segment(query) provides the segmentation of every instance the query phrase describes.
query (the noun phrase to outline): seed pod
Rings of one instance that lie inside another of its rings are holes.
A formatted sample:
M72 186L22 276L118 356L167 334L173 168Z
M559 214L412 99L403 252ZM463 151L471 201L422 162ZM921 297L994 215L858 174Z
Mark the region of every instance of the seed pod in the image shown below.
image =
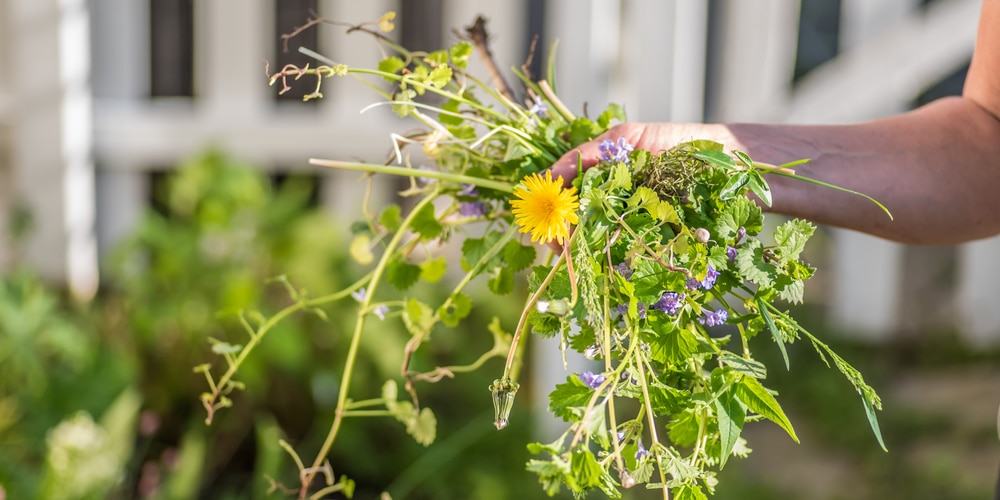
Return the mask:
M491 392L495 411L495 426L499 431L508 426L508 419L513 406L514 398L519 387L518 383L506 377L502 379L495 379L489 388Z
M701 243L705 244L709 241L710 237L710 233L707 229L703 228L697 228L694 233L695 239Z

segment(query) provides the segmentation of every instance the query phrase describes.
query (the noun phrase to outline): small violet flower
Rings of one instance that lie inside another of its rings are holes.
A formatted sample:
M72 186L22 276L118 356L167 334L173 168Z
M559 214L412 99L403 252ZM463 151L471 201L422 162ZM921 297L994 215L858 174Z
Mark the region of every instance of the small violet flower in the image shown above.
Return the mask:
M635 460L641 460L649 455L649 451L645 449L641 441L637 441L637 447L638 449L635 455Z
M630 281L633 274L634 274L634 270L630 268L628 264L624 262L622 262L617 265L613 268L628 281Z
M637 304L637 314L640 319L644 319L647 317L646 304L641 302ZM617 304L617 312L622 316L627 315L628 311L628 303Z
M599 146L602 161L611 162L616 162L629 163L629 153L635 148L622 137L619 137L617 143L609 139L605 139Z
M606 381L606 377L601 374L596 374L589 370L578 375L578 378L586 385L592 389L596 390Z
M700 281L693 277L687 279L685 283L687 288L692 291L700 289L709 290L714 287L720 274L713 266L709 265L704 279Z
M462 216L471 217L481 217L486 215L489 210L486 204L482 202L460 202L459 211Z
M373 310L373 312L379 319L384 321L386 313L389 311L389 307L385 304L381 304L376 306Z
M476 186L473 184L464 183L466 184L462 184L462 188L457 194L460 196L476 196L479 194Z
M725 323L728 318L728 311L724 309L722 309L715 311L706 311L698 320L701 324L709 327L721 325Z
M533 106L529 110L529 114L536 115L544 118L549 108L549 106L542 101L540 97L536 95L534 98L534 102Z
M737 250L735 247L727 245L726 248L726 255L729 261L731 262L735 262L737 255Z
M351 293L351 297L355 299L358 302L364 302L366 295L366 289L363 287L356 291Z
M663 292L659 300L651 306L651 307L671 316L679 314L682 304L686 294L674 292Z

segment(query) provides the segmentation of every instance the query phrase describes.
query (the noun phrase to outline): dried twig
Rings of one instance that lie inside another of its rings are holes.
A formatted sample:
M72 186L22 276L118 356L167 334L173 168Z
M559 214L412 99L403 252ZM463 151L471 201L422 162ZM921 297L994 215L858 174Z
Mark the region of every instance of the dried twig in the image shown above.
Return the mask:
M466 27L465 32L486 65L492 79L493 85L501 95L513 102L516 102L516 98L500 72L495 62L491 51L488 46L489 36L486 27L486 19L478 15L472 26Z

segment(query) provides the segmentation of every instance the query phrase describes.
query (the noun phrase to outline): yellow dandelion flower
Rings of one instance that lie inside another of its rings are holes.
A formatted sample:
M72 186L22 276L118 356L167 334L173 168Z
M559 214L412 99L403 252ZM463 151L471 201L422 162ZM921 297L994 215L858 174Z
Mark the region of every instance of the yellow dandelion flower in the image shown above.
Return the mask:
M536 173L524 178L521 185L515 188L513 194L517 199L511 201L516 222L520 227L520 232L530 233L532 242L540 241L546 243L554 240L562 244L569 236L569 225L578 223L577 209L579 205L575 186L564 190L562 176L553 181L551 171L546 171L544 177Z

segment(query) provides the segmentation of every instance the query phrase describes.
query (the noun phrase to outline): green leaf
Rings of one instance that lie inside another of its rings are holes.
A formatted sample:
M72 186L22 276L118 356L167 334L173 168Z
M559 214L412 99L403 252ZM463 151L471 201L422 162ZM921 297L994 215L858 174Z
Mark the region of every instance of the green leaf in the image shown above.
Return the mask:
M738 150L734 150L732 155L736 156L739 161L748 168L753 166L753 161L747 153Z
M440 235L443 231L443 227L436 217L433 204L428 203L422 207L418 213L413 218L411 226L412 230L421 236L424 241L432 240Z
M748 409L768 419L782 427L797 444L799 441L790 422L776 400L758 380L751 377L743 376L741 381L733 387L735 396L746 405Z
M720 361L726 365L732 368L737 372L750 376L757 379L762 379L766 378L766 366L762 363L751 358L746 358L735 354L729 351L723 351L719 356Z
M438 66L442 65L447 64L448 60L448 53L443 50L439 50L429 53L425 58L424 56L424 61L433 66Z
M678 446L689 446L693 444L697 441L700 427L698 420L692 408L687 408L674 418L667 426L669 436L672 442Z
M698 342L696 337L690 330L683 328L679 328L671 331L658 335L653 343L651 341L651 356L656 360L666 364L684 364L688 359L692 355L698 350Z
M597 122L598 125L601 130L605 130L610 126L612 119L622 123L626 121L626 116L623 106L613 103L612 102L599 116Z
M426 447L433 443L436 437L436 418L432 410L425 406L420 411L418 415L407 422L406 431L420 444Z
M414 335L418 335L427 333L433 324L434 314L432 308L426 304L414 298L412 298L407 301L403 311L403 321L409 332Z
M578 117L571 123L570 128L569 137L571 146L576 146L592 139L596 136L595 124L592 120L582 117Z
M763 251L763 246L759 240L753 239L748 241L738 250L736 262L739 273L747 280L765 288L770 288L773 283L773 279L771 275L776 271L773 266L764 262Z
M757 298L756 302L761 316L767 325L781 353L786 366L786 370L790 370L790 365L782 334L778 329L771 316L763 299Z
M525 269L535 261L536 257L536 250L534 246L524 245L515 240L510 240L505 246L503 250L503 260L508 268L512 271L516 272Z
M415 108L413 105L413 100L416 96L416 92L411 89L402 89L397 91L393 99L392 109L399 117L405 117L412 113Z
M450 304L447 303L440 308L438 312L442 322L449 327L456 327L461 319L465 318L471 312L472 302L469 297L461 293L451 296Z
M727 391L714 400L718 425L721 450L720 459L720 469L722 469L740 436L746 415L746 409L741 401L733 395L731 391Z
M719 199L724 200L728 200L736 197L740 195L740 191L749 183L749 177L748 173L744 171L740 171L730 177L719 193Z
M702 490L701 486L696 484L685 484L674 490L674 500L708 500L708 498Z
M379 224L386 228L387 231L393 232L399 229L401 225L401 209L399 205L391 204L384 209L379 216L378 219Z
M555 388L549 395L549 404L548 408L551 413L567 422L577 422L582 418L583 412L594 393L593 389L587 386L574 375L567 376L567 382L563 384L557 384Z
M876 414L872 405L862 393L862 400L867 418L871 429L883 451L888 451L881 434Z
M451 126L460 125L465 119L461 117L446 113L438 113L438 119L442 124ZM459 113L461 103L455 99L450 99L440 106L442 110L452 113Z
M225 354L236 354L242 350L243 346L239 344L231 344L227 342L218 341L214 339L209 339L212 343L211 349L213 353L222 355Z
M774 239L777 246L781 264L797 260L803 250L808 239L813 235L815 228L811 223L801 219L794 219L786 222L776 229L774 235Z
M571 472L570 464L564 461L557 456L553 456L551 460L547 461L539 460L535 459L529 460L526 466L526 470L538 474L540 483L548 496L552 496L559 493L564 480Z
M740 227L744 227L748 235L755 235L761 230L763 219L761 209L752 201L745 197L738 197L726 204L717 217L714 233L718 238L728 241L734 241Z
M771 191L766 181L757 170L750 171L749 184L751 191L763 202L769 207L772 205Z
M440 258L431 259L419 264L420 270L420 279L429 283L436 283L443 277L447 270L447 262L445 258L439 257Z
M514 273L510 268L506 267L496 268L495 276L491 277L487 284L490 291L497 295L501 296L510 294L514 289Z
M567 486L576 493L584 493L601 485L601 476L604 475L604 470L597 461L596 458L590 450L579 448L573 451L571 461L571 474L567 478Z
M626 189L631 187L632 183L631 170L629 166L622 162L618 162L612 169L610 190L619 189Z
M804 281L795 279L787 275L780 275L776 280L774 286L779 298L784 301L797 304L802 302L804 294Z
M379 62L378 66L378 70L383 72L396 74L405 67L404 61L400 58L395 56L391 56ZM390 78L384 78L390 82L394 82L394 80Z
M473 46L468 41L461 41L452 46L449 50L452 63L456 68L465 70L467 67L469 58L473 52Z
M427 81L427 83L439 89L442 88L450 82L452 77L452 69L448 66L443 65L435 68L431 71Z
M721 151L715 150L703 150L692 154L695 158L728 170L736 170L738 167L732 158L728 155Z
M399 290L403 291L408 289L414 285L419 279L422 273L420 266L415 265L405 261L401 258L390 261L386 269L386 280L393 286Z

